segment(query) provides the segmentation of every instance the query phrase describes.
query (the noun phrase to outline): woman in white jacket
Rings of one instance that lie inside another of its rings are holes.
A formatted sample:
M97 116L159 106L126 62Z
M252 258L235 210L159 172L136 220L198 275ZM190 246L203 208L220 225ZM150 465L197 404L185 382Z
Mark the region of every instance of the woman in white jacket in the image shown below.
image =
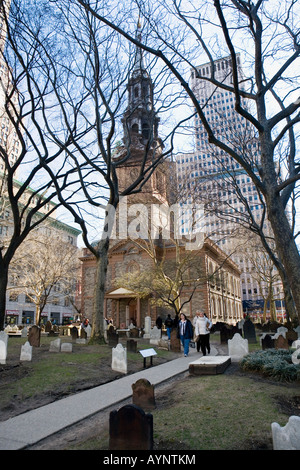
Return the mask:
M195 335L198 336L197 345L197 351L201 350L204 357L206 355L206 351L210 354L209 333L210 333L211 323L209 319L205 316L203 312L197 312L198 316L195 326Z

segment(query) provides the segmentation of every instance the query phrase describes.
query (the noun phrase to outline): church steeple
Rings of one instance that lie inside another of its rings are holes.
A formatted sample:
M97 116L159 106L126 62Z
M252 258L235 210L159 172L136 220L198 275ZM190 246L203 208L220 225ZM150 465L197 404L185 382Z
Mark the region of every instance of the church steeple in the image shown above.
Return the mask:
M136 45L135 60L133 70L128 82L127 88L128 92L128 105L122 120L124 132L123 140L126 146L131 145L139 147L149 144L153 146L157 140L158 136L158 127L159 119L156 115L153 104L153 84L144 64L143 54L141 48ZM141 26L139 21L137 28L136 38L141 42Z

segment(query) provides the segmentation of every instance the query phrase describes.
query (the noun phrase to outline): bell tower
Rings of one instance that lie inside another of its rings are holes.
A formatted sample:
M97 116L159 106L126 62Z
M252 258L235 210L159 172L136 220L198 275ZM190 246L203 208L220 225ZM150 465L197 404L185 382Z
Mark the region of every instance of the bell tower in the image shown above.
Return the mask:
M141 48L137 46L135 53L135 59L133 68L127 84L128 98L127 107L122 118L123 130L123 144L118 150L114 157L119 183L119 191L121 193L139 178L142 170L144 172L152 163L158 159L162 152L163 148L163 144L158 134L159 119L154 108L153 87L153 83L144 63L143 54ZM143 186L142 190L138 193L128 196L130 203L135 203L140 202L145 204L152 203L166 203L166 187L167 189L164 161L156 166L157 167ZM138 22L136 38L141 42L141 26Z

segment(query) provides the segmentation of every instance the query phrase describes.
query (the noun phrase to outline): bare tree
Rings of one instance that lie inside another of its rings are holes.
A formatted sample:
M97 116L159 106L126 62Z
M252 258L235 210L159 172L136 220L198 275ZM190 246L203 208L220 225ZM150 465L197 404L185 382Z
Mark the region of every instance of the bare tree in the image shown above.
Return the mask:
M278 257L273 253L279 273L288 280L299 317L300 313L300 258L286 211L292 194L300 177L296 149L300 102L298 90L299 86L299 75L295 72L299 63L299 6L297 1L271 2L260 0L253 2L242 0L187 2L177 0L154 2L133 0L127 8L145 18L149 35L142 41L132 35L131 25L125 24L115 8L98 9L95 4L81 0L77 0L103 24L107 24L124 37L160 59L176 78L185 91L204 126L209 142L230 155L248 174L265 201L267 214L274 236ZM255 130L260 143L260 162L249 161L235 148L224 142L214 131L186 78L187 67L200 77L197 66L200 57L206 57L208 64L208 74L203 78L213 86L232 92L235 96L235 110L251 124ZM215 78L214 60L221 56L229 56L231 80L230 86ZM247 67L247 77L239 81L237 53L243 53L243 61ZM285 147L284 162L278 158L279 146ZM278 179L278 162L285 170ZM243 99L251 103L247 110L243 104Z
M42 311L48 302L56 297L60 300L75 296L76 283L78 278L79 267L78 250L75 246L61 239L61 234L50 225L50 220L48 219L47 224L33 231L29 235L16 252L10 266L9 275L15 281L10 284L9 291L17 294L24 293L36 307L35 322L36 326L40 324Z
M118 38L115 32L97 22L91 14L74 2L53 2L41 1L35 10L19 0L13 0L7 26L7 53L12 72L19 80L14 81L24 102L23 108L27 121L19 117L16 126L21 138L25 134L35 156L31 159L35 176L40 167L52 190L51 197L56 196L58 203L69 211L75 222L81 229L84 242L97 259L97 267L92 326L92 338L103 338L103 306L109 246L115 211L122 196L140 192L159 164L172 150L172 143L165 149L156 132L156 112L154 105L148 112L149 128L143 130L143 135L132 135L129 125L130 115L126 117L121 128L121 118L126 110L128 81L132 73L145 73L139 62L140 50L133 49ZM136 138L140 139L138 171L134 179L120 187L119 169L132 161ZM97 242L90 235L90 226L96 223ZM101 213L91 221L89 214L97 211ZM152 60L151 66L155 67L156 60ZM158 93L161 93L160 85L158 81ZM23 138L25 155L27 149Z

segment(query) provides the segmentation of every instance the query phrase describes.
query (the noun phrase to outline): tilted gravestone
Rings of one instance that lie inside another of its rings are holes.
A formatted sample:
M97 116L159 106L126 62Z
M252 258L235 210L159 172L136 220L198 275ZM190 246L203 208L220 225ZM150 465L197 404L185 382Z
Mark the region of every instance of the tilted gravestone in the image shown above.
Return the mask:
M274 344L276 349L284 349L288 350L289 348L288 340L280 334L276 339L275 337Z
M153 450L153 417L150 413L146 414L141 408L135 405L126 405L119 410L115 410L110 413L109 424L109 450Z
M149 411L155 409L156 406L155 401L154 390L154 386L146 379L142 379L137 380L133 385L132 383L133 397L132 395L133 404L140 407L145 411Z
M40 346L41 328L36 325L34 325L30 328L28 336L28 340L31 346L35 347L39 347Z
M248 340L249 343L253 343L252 344L257 342L256 336L255 327L253 323L250 319L246 319L244 323L243 328L244 338Z
M5 331L0 331L0 364L6 364L7 353L8 335Z

